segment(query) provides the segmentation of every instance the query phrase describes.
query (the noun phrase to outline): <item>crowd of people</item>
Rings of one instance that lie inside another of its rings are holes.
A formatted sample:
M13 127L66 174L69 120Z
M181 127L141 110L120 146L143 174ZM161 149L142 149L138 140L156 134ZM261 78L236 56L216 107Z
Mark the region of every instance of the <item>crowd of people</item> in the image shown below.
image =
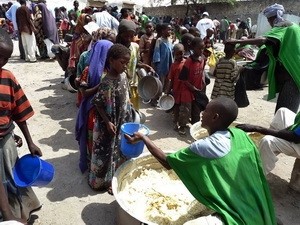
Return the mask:
M216 212L208 224L276 224L274 209L265 175L273 169L279 152L300 158L299 139L299 130L300 72L296 64L300 59L300 52L291 49L287 43L292 40L296 47L300 46L300 27L283 19L284 7L276 4L265 9L264 14L273 28L264 38L248 39L251 25L251 18L245 22L238 19L236 24L232 25L225 16L221 21L209 19L209 12L202 12L200 21L170 19L167 24L163 19L155 21L143 13L137 18L129 9L121 9L120 14L115 7L89 8L80 11L78 2L74 0L74 8L68 11L63 7L56 8L54 16L44 1L28 6L25 0L19 0L6 9L5 17L12 22L14 36L8 37L9 30L0 30L0 58L1 74L0 81L10 78L11 82L5 83L5 90L1 88L0 95L13 96L14 102L9 109L1 108L0 133L0 160L10 161L9 165L1 164L1 175L10 199L15 199L15 204L11 205L15 217L27 220L32 212L41 207L36 197L30 188L22 191L26 194L31 193L29 199L34 202L33 208L25 209L13 181L12 168L17 158L13 128L15 123L21 128L31 153L35 155L42 155L41 151L33 142L25 121L33 115L33 111L22 90L12 73L1 68L6 64L12 53L13 46L11 38L18 39L21 59L30 62L35 62L39 59L58 58L52 51L54 46L66 42L69 49L65 77L74 77L74 87L77 91L76 103L78 110L75 127L80 152L79 167L82 173L88 172L88 184L92 189L112 194L111 182L116 169L128 159L120 152L121 124L134 121L132 109L139 110L141 100L138 93L139 77L136 71L142 68L148 73L157 74L164 93L174 96L175 104L172 110L174 121L174 129L181 135L185 135L189 124L193 124L201 120L202 126L208 130L210 137L195 142L187 148L171 155L166 155L151 142L149 138L137 132L133 137L127 136L128 141L133 142L140 140L144 141L149 150L165 168L174 170L196 199ZM236 128L227 128L237 118L238 110L236 103L235 85L239 77L240 70L234 57L240 51L235 44L242 46L246 44L257 45L267 49L270 60L268 72L269 86L269 100L279 93L274 121L282 120L286 122L279 126L272 124L270 129L249 125L240 125ZM216 60L213 74L215 81L210 103L206 93L206 87L211 82L205 68L213 56L214 44L219 41L224 43L224 57ZM259 150L242 130L249 132L255 131L267 135L258 146ZM300 191L300 176L299 163L295 163L294 176L291 188ZM156 106L158 97L150 101L150 107ZM293 120L285 121L289 113L293 113ZM4 214L4 219L13 218L10 214ZM7 145L14 154L7 154ZM6 204L1 195L1 204ZM233 181L239 178L239 185ZM202 164L208 169L203 170ZM1 98L1 103L7 103Z

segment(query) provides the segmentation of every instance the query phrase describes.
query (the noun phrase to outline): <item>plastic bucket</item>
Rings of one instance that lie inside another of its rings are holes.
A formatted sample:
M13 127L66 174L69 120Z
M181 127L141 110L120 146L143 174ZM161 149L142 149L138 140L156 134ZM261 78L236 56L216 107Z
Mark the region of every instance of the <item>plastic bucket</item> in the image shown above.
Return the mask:
M131 144L127 142L129 141L125 138L125 134L132 136L134 132L140 131L141 132L145 134L143 135L147 135L149 134L149 130L145 125L137 123L124 123L121 127L121 151L125 157L126 156L128 158L134 158L139 156L143 151L144 145L143 141L140 141L134 144Z
M17 186L21 187L36 186L44 186L51 182L54 176L55 171L53 165L49 163L37 156L32 156L31 154L27 154L20 158L16 163L14 169L13 167L13 172L14 180Z

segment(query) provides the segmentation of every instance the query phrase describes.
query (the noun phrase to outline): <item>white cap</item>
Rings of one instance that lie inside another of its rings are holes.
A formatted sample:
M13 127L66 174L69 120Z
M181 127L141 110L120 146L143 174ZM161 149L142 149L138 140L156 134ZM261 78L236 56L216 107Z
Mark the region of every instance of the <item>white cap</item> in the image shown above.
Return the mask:
M209 16L209 13L207 12L203 12L202 16L207 15L205 16Z

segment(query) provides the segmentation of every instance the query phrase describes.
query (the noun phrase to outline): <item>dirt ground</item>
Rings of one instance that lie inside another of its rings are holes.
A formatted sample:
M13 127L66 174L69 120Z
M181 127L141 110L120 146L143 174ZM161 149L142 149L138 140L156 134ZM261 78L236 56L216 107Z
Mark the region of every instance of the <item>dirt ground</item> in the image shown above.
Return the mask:
M78 165L79 153L77 143L74 138L74 128L77 109L75 105L76 95L60 88L64 73L56 61L43 61L36 63L27 63L19 60L16 44L13 56L5 67L13 72L19 81L34 109L36 114L28 122L33 139L43 152L43 158L55 165L56 172L54 180L47 187L33 187L43 205L42 209L33 215L31 223L35 225L85 224L98 225L112 225L116 223L116 209L117 203L114 197L107 194L96 192L90 189L87 183L86 174L81 174ZM293 191L288 188L291 170L294 162L293 158L281 155L276 167L268 178L273 197L277 215L285 225L300 225L300 194ZM179 149L192 143L193 139L188 134L185 138L180 136L172 129L173 125L171 115L147 105L143 105L141 110L146 116L146 124L151 130L150 137L158 146L167 151ZM262 90L248 91L250 105L239 110L238 121L266 126L270 123L275 107L275 101L266 101L267 87ZM19 155L21 156L28 153L26 144L20 150ZM210 95L214 79L208 87L208 95ZM16 128L16 134L21 132Z

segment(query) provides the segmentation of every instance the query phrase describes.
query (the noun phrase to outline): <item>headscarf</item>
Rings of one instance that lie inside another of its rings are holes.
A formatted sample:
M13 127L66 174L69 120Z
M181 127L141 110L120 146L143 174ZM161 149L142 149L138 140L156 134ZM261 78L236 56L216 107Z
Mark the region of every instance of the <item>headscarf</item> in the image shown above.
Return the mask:
M274 20L274 24L276 24L280 22L284 22L283 15L285 11L284 6L276 3L264 9L263 14L268 18L276 16L276 19Z
M50 10L49 11L44 3L38 3L38 8L41 10L42 14L42 25L45 37L52 41L54 44L58 44L59 42L58 33L56 24L55 19L53 15Z
M86 16L89 14L83 13L81 14L80 15L77 20L76 25L74 29L74 32L78 34L81 34L85 32L84 25L86 25Z
M90 56L89 61L88 87L89 88L94 87L99 84L105 67L105 64L108 51L113 44L113 43L107 40L99 40L92 47ZM94 96L88 96L90 97L83 98L78 110L77 118L76 122L75 131L76 139L79 143L80 149L80 161L79 166L83 174L87 168L86 147L87 143L86 136L87 123L89 111L93 107L91 101Z

